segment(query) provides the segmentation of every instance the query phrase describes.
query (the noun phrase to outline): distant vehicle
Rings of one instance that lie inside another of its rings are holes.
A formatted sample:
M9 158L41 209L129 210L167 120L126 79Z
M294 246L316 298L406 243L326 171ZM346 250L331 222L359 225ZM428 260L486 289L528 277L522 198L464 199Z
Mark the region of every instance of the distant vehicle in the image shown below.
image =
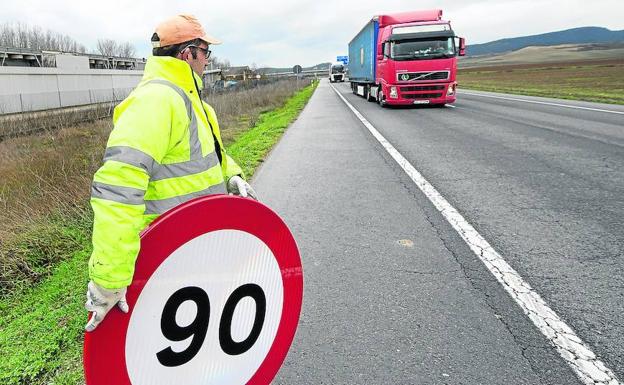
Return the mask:
M332 64L329 66L329 78L331 83L336 82L344 82L346 77L346 72L345 65L341 62L337 62Z
M215 92L218 93L228 91L234 91L239 89L241 84L237 81L233 80L225 80L219 79L214 82L211 86L211 92Z
M232 80L228 80L224 82L224 89L229 90L237 89L239 86L239 82L237 81Z
M450 22L442 20L442 10L427 10L375 16L349 43L349 79L353 93L364 97L369 101L376 101L381 105L440 104L453 103L456 99L456 90L457 56L465 56L465 39L457 37L451 28Z

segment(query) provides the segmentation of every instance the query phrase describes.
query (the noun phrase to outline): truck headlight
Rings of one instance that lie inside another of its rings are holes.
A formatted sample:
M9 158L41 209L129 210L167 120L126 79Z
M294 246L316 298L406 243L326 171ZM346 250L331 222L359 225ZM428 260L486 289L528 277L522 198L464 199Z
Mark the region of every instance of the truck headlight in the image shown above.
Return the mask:
M455 94L455 89L456 85L454 84L451 85L450 84L447 90L447 96L451 96Z
M390 87L390 92L389 94L390 98L394 98L394 99L398 98L398 96L397 87L393 86Z

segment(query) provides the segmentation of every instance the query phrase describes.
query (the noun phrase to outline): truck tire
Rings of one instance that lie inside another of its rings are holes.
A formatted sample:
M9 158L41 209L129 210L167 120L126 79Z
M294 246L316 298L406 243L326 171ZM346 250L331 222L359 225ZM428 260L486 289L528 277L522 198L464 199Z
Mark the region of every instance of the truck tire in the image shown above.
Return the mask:
M377 103L383 108L387 108L387 103L386 103L382 88L380 87L378 92Z

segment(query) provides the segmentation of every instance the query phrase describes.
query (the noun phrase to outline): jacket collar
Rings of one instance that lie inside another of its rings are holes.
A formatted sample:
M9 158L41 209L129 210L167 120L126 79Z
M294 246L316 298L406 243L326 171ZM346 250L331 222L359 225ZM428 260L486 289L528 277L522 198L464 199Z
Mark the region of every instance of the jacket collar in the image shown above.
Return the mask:
M195 90L195 80L199 89L203 89L203 83L201 77L196 74L192 69L189 64L184 61L172 57L158 56L152 56L147 59L144 71L142 82L146 82L155 79L163 79L171 82L186 90Z

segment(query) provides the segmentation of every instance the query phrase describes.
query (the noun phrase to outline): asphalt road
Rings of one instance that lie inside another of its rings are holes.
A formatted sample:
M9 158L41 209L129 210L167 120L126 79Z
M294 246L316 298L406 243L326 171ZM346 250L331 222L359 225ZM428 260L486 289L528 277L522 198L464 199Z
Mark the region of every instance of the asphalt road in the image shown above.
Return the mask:
M580 384L576 375L444 218L341 100L326 81L322 82L298 120L292 125L252 181L262 200L282 216L297 238L303 260L305 283L303 311L295 340L274 384ZM467 91L460 94L454 108L421 107L385 109L352 94L346 83L335 87L458 210L621 380L624 376L624 153L624 115L596 110L624 111L624 107ZM577 109L542 103L582 107Z

